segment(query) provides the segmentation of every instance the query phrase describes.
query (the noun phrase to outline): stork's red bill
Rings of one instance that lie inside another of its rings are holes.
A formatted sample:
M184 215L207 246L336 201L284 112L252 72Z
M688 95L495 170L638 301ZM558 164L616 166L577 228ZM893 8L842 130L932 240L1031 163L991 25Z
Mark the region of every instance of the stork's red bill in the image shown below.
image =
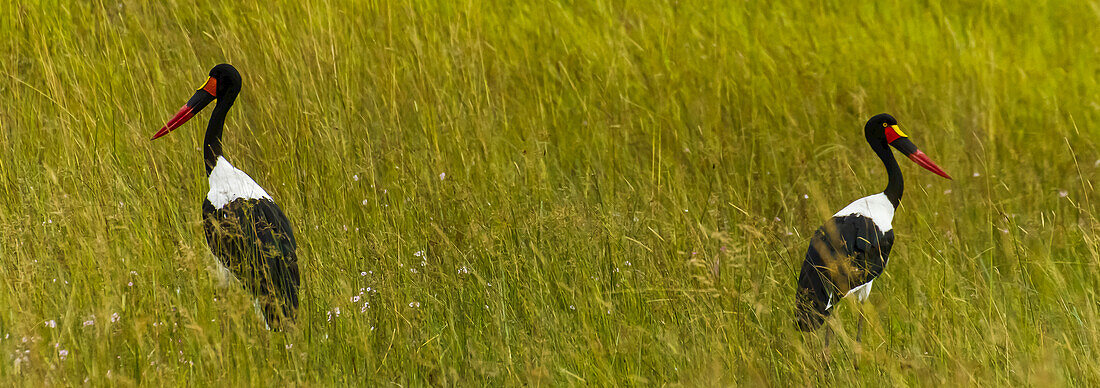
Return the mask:
M181 126L197 114L211 102L215 100L217 95L217 80L211 76L204 85L200 87L184 106L171 118L168 121L159 131L154 134L151 140L154 140L165 135Z

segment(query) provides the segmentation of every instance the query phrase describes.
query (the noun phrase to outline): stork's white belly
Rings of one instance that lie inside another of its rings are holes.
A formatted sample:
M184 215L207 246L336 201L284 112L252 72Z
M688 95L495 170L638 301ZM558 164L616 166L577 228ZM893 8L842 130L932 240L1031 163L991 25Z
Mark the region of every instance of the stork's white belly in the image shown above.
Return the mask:
M217 210L236 199L271 199L267 192L253 180L249 175L233 166L223 157L219 156L209 176L209 191L206 198Z

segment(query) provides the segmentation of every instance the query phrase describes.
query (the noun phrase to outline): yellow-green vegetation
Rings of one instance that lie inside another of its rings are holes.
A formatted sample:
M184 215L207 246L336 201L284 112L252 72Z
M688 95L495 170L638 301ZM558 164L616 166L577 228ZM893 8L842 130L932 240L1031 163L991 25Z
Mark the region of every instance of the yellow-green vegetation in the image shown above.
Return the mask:
M227 386L295 384L502 385L808 385L812 384L935 385L1100 385L1100 226L1093 180L1100 178L1097 143L1100 5L1079 1L758 2L536 1L210 2L8 1L0 10L0 381L18 384L168 385L222 382ZM200 204L207 190L200 149L209 109L164 139L148 140L222 61L236 65L246 82L225 131L225 155L269 191L295 225L304 278L298 329L280 334L264 331L243 289L218 287L201 229ZM885 187L885 173L862 137L864 120L879 112L893 113L916 144L956 178L946 181L901 158L908 189L894 221L897 240L889 265L863 310L868 318L861 346L853 341L857 305L845 300L829 322L838 335L826 351L819 335L798 333L792 316L796 278L811 233L838 208Z

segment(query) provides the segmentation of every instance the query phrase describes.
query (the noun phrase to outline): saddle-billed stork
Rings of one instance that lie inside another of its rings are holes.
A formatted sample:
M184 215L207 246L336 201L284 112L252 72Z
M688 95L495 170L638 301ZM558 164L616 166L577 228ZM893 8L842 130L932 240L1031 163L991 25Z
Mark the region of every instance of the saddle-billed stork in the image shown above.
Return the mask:
M904 186L902 174L890 148L892 146L920 166L947 179L952 178L915 146L900 128L894 117L886 113L873 116L865 125L865 137L871 148L881 160L887 172L888 184L883 192L856 200L838 212L814 233L801 269L795 303L798 328L803 331L812 331L821 326L833 307L842 298L854 294L861 303L868 298L874 280L885 268L894 240L891 222L902 197ZM859 341L863 318L861 314L857 326L856 340Z
M241 89L242 80L238 71L230 64L219 64L210 70L208 79L182 108L153 136L154 140L181 126L211 102L217 99L207 127L203 148L205 167L209 182L209 190L202 206L204 232L210 249L220 262L222 272L231 272L254 297L254 303L269 329L281 330L294 321L298 305L299 271L296 253L296 243L291 226L287 218L268 193L247 174L231 165L223 155L221 139L227 114Z

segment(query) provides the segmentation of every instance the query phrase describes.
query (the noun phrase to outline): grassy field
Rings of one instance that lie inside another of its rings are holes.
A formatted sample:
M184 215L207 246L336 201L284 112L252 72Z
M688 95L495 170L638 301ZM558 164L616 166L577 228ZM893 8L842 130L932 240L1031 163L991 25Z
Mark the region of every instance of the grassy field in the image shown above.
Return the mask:
M301 385L816 385L1098 385L1100 377L1100 219L1093 180L1100 179L1100 96L1100 3L1077 1L778 2L520 1L331 2L312 0L266 5L179 1L93 1L0 4L0 325L0 381L14 384L160 386L225 382L226 386ZM200 222L200 206L207 189L200 149L207 111L163 140L148 140L222 61L236 65L246 82L225 130L225 155L270 191L295 225L304 279L298 331L266 333L240 288L218 289ZM838 336L824 355L821 337L799 333L792 324L795 281L811 233L845 203L885 188L885 172L862 138L863 122L880 111L894 114L916 144L956 178L948 182L901 158L909 189L894 221L897 240L890 264L862 311L869 319L861 345L853 342L857 303L844 302L830 321Z

